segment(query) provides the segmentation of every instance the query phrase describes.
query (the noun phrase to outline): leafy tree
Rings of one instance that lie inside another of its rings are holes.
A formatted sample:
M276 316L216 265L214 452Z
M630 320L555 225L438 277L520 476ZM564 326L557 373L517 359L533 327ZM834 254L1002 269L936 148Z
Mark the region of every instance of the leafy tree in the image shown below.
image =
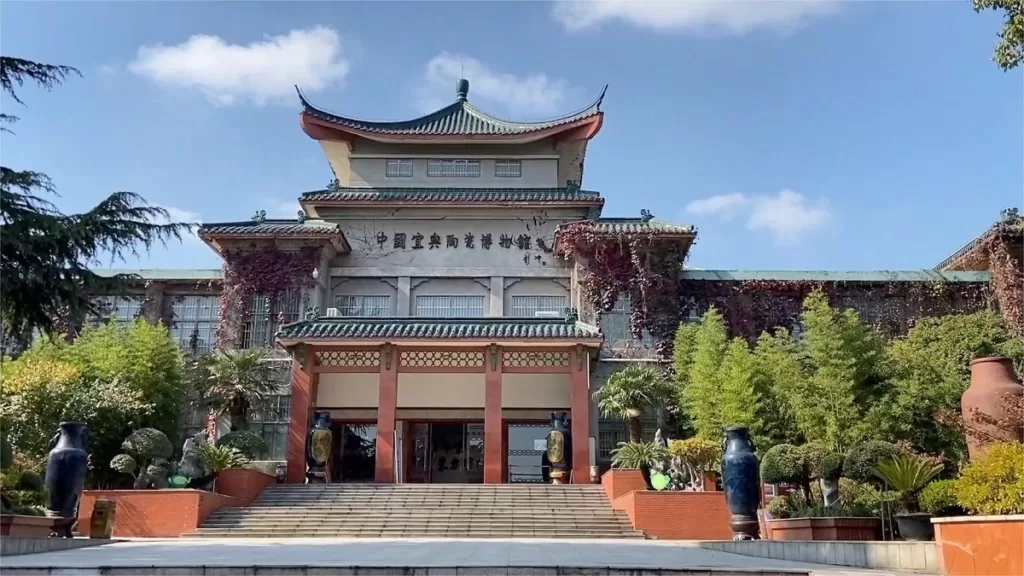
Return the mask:
M693 349L688 380L680 392L680 404L684 407L700 437L718 440L724 425L721 410L720 394L722 387L721 365L725 357L728 344L725 322L721 312L712 306L704 315L693 336Z
M0 233L4 240L0 246L0 324L6 342L25 346L36 329L48 334L67 329L82 313L97 311L90 294L120 291L129 277L124 275L111 278L100 277L88 268L103 256L119 259L136 254L139 244L149 249L155 242L164 243L191 228L189 224L159 224L170 219L167 210L147 204L139 195L129 192L114 192L89 212L66 215L42 195L56 193L54 185L44 173L0 166ZM49 65L6 56L0 58L0 87L15 103L24 104L15 90L31 80L47 90L59 85L68 77L81 74L74 67ZM0 124L18 121L16 116L0 113Z
M594 393L598 408L605 417L622 419L628 423L629 439L631 443L639 442L641 437L641 418L648 410L663 406L670 401L672 394L672 386L668 383L665 372L659 367L648 363L634 363L621 370L610 375L605 384Z
M1002 68L1007 71L1014 68L1024 60L1024 3L1019 0L973 0L973 5L976 12L988 10L1005 11L1006 19L1003 29L998 35L1000 40L994 51L993 60Z
M976 313L923 319L904 336L891 342L886 351L886 355L891 387L884 399L872 408L869 418L873 428L884 438L907 441L919 451L944 455L956 464L967 458L963 430L947 417L960 413L960 397L969 385L971 359L991 355L1007 355L1019 366L1024 362L1024 339L1010 333L1005 327L999 314L993 311L982 311Z
M199 357L192 368L190 378L195 402L207 408L216 416L228 415L231 431L245 430L247 426L250 412L254 409L258 411L266 407L270 397L278 392L280 379L264 349L233 351L218 350L211 354Z
M723 429L734 426L743 426L748 428L755 439L760 440L763 436L764 428L760 392L762 383L754 357L745 339L737 337L730 342L723 358L720 370L721 384L719 403L721 420ZM723 431L719 431L719 438Z
M102 485L116 478L106 465L119 451L121 442L134 428L147 427L176 432L183 395L183 354L164 328L139 320L127 326L112 322L102 326L86 328L76 341L40 339L18 359L3 361L3 379L0 383L0 415L11 442L18 452L41 460L48 452L48 442L61 422L67 420L86 422L90 426L91 484Z
M778 444L801 444L804 440L797 424L794 405L798 405L806 411L808 405L816 400L812 398L805 398L799 394L800 384L804 377L800 360L800 346L786 329L778 329L774 335L765 332L758 338L754 350L759 376L762 380L762 395L763 409L766 416L763 421L766 440L762 441L765 449Z

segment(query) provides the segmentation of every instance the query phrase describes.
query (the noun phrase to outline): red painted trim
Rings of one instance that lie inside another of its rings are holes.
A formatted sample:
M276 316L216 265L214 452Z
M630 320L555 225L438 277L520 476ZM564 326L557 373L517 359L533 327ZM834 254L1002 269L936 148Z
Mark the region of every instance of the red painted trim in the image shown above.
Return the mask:
M501 358L502 352L500 347L496 346L485 353L485 408L484 431L484 484L491 484L502 483L504 474L504 459L503 448L505 444L504 435L504 424L502 418L502 367Z
M590 456L589 435L590 425L589 356L586 349L573 351L571 362L571 426L573 461L573 483L582 484L590 484Z
M568 131L558 134L555 140L562 141L570 141L589 140L596 136L603 124L603 119L604 113L600 112L596 117L595 121L575 127Z
M303 112L299 115L300 126L303 132L313 139L318 141L322 140L343 142L347 145L350 152L353 150L352 142L354 139L352 135L343 131L338 130L336 126L331 124L326 125L315 118Z
M292 483L303 483L306 471L305 460L305 451L310 409L312 404L310 375L297 359L293 359L291 371L291 400L289 429L287 453L287 482ZM307 364L311 363L311 355L307 355Z
M386 346L381 351L380 377L379 382L376 454L375 481L381 483L391 483L395 482L394 473L394 437L396 429L396 421L398 386L398 352L394 347Z

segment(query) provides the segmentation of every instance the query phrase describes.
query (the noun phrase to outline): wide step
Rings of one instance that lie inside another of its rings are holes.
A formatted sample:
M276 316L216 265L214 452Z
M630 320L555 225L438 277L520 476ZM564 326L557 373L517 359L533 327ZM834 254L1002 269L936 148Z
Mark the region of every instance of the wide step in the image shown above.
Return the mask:
M209 517L193 536L203 537L281 537L454 538L643 538L642 532L634 530L624 512L613 509L599 486L431 485L332 485L282 485L268 487L250 506L243 508L223 508Z

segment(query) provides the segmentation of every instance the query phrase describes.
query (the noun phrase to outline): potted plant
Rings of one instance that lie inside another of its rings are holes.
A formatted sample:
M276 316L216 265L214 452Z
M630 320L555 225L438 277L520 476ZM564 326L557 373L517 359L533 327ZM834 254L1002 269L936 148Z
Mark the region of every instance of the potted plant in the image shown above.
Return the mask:
M662 445L651 442L619 442L618 447L611 451L611 462L613 468L619 468L638 469L648 490L653 490L651 479L651 467L653 463L666 460L669 456L668 449Z
M944 465L935 463L923 457L910 454L897 454L886 460L879 463L874 470L874 474L900 495L898 502L901 511L894 516L900 534L905 540L916 541L932 540L935 535L931 522L932 514L919 511L917 494L942 471Z

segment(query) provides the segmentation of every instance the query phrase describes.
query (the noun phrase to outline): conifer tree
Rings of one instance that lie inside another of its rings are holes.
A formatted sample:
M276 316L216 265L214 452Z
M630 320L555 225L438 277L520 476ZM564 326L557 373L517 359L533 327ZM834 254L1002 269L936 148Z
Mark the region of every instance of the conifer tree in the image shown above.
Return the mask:
M160 224L170 218L166 210L147 204L142 197L130 192L115 192L89 211L81 214L64 214L43 195L57 193L54 185L44 173L0 166L0 297L0 326L5 347L25 344L34 331L49 333L69 329L68 322L97 309L89 294L120 291L128 277L103 278L88 268L105 256L115 260L137 254L137 247L149 248L154 244L180 238L180 233L189 229L189 224ZM16 90L29 81L49 90L59 85L69 76L81 74L75 68L45 64L6 56L0 58L0 88L14 102L24 105ZM17 116L0 113L0 123L10 124L19 120ZM5 147L11 145L9 135L5 140ZM1 128L5 133L14 134L7 128Z

